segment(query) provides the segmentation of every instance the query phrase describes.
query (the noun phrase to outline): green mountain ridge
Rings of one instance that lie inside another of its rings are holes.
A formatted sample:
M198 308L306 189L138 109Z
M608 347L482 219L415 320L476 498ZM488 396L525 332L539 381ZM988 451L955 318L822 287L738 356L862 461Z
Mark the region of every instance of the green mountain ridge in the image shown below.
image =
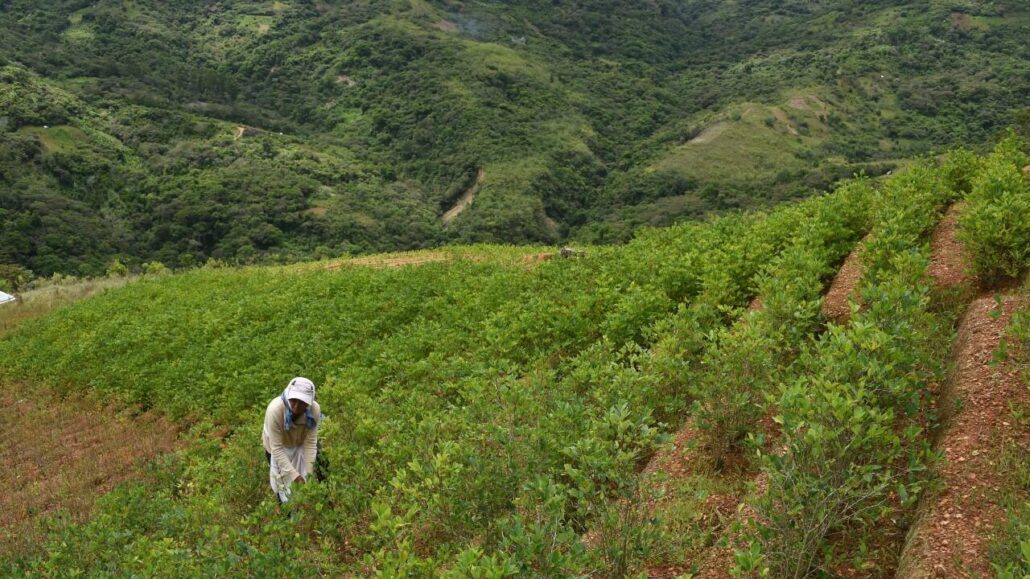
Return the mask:
M149 259L183 267L212 258L264 262L473 242L541 243L626 241L636 228L810 195L855 172L878 175L917 155L958 143L988 143L1002 126L1018 122L1030 92L1026 37L1030 14L1020 2L745 2L569 0L509 3L444 1L336 2L57 1L43 6L24 0L0 1L0 217L0 260L36 271L99 274L116 255L132 265ZM446 227L440 220L483 171L485 177L468 208Z

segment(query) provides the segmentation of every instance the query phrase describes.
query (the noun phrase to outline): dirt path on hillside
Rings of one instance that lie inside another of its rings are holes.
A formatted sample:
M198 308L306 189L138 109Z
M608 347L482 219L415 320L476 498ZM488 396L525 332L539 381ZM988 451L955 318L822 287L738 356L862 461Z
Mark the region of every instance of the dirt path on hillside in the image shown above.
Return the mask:
M857 289L862 275L861 254L863 249L871 238L871 234L867 234L856 246L846 258L833 280L824 298L821 309L823 316L829 320L839 324L846 323L850 317L849 300L858 300Z
M479 168L475 182L462 195L454 206L441 217L442 222L446 225L452 221L466 209L473 202L485 179L486 175L485 169Z
M944 421L935 445L945 456L937 471L943 486L941 491L924 497L903 549L896 576L901 578L986 576L991 573L986 554L990 533L998 522L1004 520L1004 510L992 492L1000 486L996 451L1014 436L1030 448L1030 431L1013 432L1010 404L1016 402L1026 406L1030 393L1013 368L991 368L991 362L1000 342L1002 333L1014 311L1028 306L1015 296L1006 296L999 307L992 295L983 295L971 303L961 321L952 351L955 368L938 401ZM957 223L966 203L956 203L948 210L931 239L932 254L929 272L937 289L956 290L968 296L972 291L976 280L970 273L971 258L957 238Z
M785 112L781 109L773 106L772 111L774 117L777 121L785 126L787 131L793 136L798 136L799 134L796 128L793 126Z
M133 417L125 412L118 414L94 401L81 398L61 398L42 386L17 383L0 383L0 461L0 488L4 489L0 496L0 560L36 549L44 538L39 524L46 516L61 510L65 511L75 520L83 520L88 516L96 499L121 482L136 477L145 463L178 447L177 428L166 420L149 413Z
M974 280L970 274L971 258L957 238L957 225L959 217L966 205L963 201L952 205L947 211L935 229L931 239L931 261L928 272L935 286L939 289L951 289L965 286L971 288Z
M998 500L996 491L1002 484L998 466L998 450L1014 439L1024 448L1030 448L1030 430L1013 428L1011 404L1030 405L1030 391L1021 381L1017 369L1005 366L991 367L991 360L1012 313L1018 308L1026 308L1027 304L1010 295L1004 298L1000 309L992 296L980 297L972 303L961 322L953 351L955 370L942 395L945 423L937 441L937 448L944 453L944 461L936 470L944 489L923 499L916 523L910 531L896 577L903 578L992 576L987 554L991 534L1005 518L1005 510Z
M758 513L751 501L739 502L742 497L738 498L729 511L732 515L724 525L726 532L724 536L720 537L720 541L706 552L706 557L700 562L698 572L693 576L701 578L733 579L730 571L734 563L734 549L747 549L743 541L754 522L758 520ZM770 481L767 472L763 470L755 476L750 485L751 491L749 496L760 497L766 493ZM786 449L779 449L778 454L782 454Z
M686 144L706 144L712 141L723 133L728 127L728 123L720 121L704 129Z

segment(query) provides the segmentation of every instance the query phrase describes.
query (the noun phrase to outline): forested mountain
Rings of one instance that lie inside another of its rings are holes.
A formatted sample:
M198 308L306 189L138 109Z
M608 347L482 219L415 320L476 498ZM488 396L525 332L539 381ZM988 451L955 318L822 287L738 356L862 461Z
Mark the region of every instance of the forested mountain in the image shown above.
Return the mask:
M1030 91L1030 10L1022 0L881 1L529 0L516 2L447 0L222 2L213 0L0 0L0 262L32 269L38 276L58 272L98 274L117 256L131 265L150 259L184 267L213 258L251 262L433 246L448 242L623 241L638 227L809 195L852 173L882 174L911 157L960 143L989 143L1003 126L1026 124ZM467 209L446 222L441 217L459 202Z

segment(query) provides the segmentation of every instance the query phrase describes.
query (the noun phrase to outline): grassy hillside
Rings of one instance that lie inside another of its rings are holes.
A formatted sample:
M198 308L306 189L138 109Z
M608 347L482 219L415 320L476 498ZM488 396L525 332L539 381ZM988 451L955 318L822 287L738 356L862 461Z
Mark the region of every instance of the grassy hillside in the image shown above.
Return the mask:
M52 524L43 552L24 552L6 562L11 571L171 574L249 574L299 572L463 576L622 574L653 564L682 563L695 536L664 522L689 519L688 508L704 510L695 500L651 519L631 514L642 504L640 468L686 419L704 431L699 449L715 477L697 488L715 488L760 469L768 473L771 491L757 503L768 525L735 562L743 569L771 565L781 574L801 560L831 568L844 556L888 567L901 549L896 536L868 551L857 548L877 521L908 518L927 481L922 424L933 419L928 385L939 379L953 310L925 285L928 238L945 204L968 193L969 208L961 225L984 279L1025 273L1027 185L1019 170L1027 158L1012 138L987 159L955 152L940 165L924 161L878 184L859 179L830 194L775 209L643 232L625 247L591 247L580 257L530 262L522 250L485 247L458 250L448 259L399 268L294 266L286 268L205 269L133 283L21 325L0 341L2 379L43 382L60 391L88 390L114 405L135 404L189 424L187 449L154 466L145 481L119 486L85 524ZM267 491L258 444L261 408L297 373L314 378L328 419L321 434L333 469L327 482L306 486L280 515ZM867 305L849 325L826 322L818 312L825 286L845 256L871 230L863 255L861 300ZM767 451L763 417L773 412L784 425L785 455ZM801 517L813 517L811 542L789 541ZM981 222L991 211L1012 221L1000 237ZM601 543L579 538L590 529L600 529ZM764 306L743 310L758 295ZM907 498L883 506L897 492ZM690 533L718 532L692 525Z
M0 169L0 261L36 271L99 274L116 255L134 267L150 259L181 267L214 259L272 262L345 253L421 248L452 242L626 241L638 226L664 224L733 208L758 207L811 194L852 173L883 174L911 156L959 142L981 145L1018 118L1028 99L1026 32L1030 15L1020 2L819 3L662 1L645 4L610 0L529 1L516 3L447 1L206 3L124 0L36 2L9 0L0 5ZM481 175L485 175L471 205L447 227L439 219Z
M815 242L821 249L824 276L865 231L868 189L860 185L839 194L781 210L650 232L624 248L591 248L584 257L533 264L456 260L398 269L349 268L332 272L300 269L203 270L155 281L141 281L23 326L2 343L5 374L65 384L90 384L107 398L157 408L196 421L197 436L218 423L230 427L227 450L202 443L162 471L172 478L181 467L197 474L185 495L155 488L114 503L133 510L126 520L142 542L133 542L152 568L182 571L223 568L239 557L251 572L294 566L424 570L517 540L528 557L544 556L533 538L551 529L571 538L613 486L634 477L636 466L662 440L662 420L676 419L689 401L687 384L676 378L677 341L669 341L664 354L650 347L686 332L716 330L750 300L767 264L787 248ZM289 376L306 372L320 384L320 399L330 417L323 434L335 481L312 489L311 503L297 502L323 514L310 520L310 531L346 548L339 556L293 559L294 548L311 554L308 538L268 551L286 521L271 514L259 479L247 474L259 467L254 416ZM229 544L200 559L166 542L178 532ZM158 523L170 507L190 520L242 521L220 529ZM541 492L570 517L538 519L518 506L533 504ZM90 547L91 557L74 564L55 552L51 564L106 568L120 564ZM238 541L256 525L268 529L264 539ZM587 564L574 551L554 569ZM88 328L89 338L72 328Z

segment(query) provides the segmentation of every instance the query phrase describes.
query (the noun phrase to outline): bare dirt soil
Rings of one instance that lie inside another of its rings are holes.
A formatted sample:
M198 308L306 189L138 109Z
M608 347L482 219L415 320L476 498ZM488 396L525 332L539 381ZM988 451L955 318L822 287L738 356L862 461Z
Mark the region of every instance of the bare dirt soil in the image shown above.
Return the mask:
M372 256L348 259L331 263L324 268L331 271L339 270L344 267L396 268L413 265L421 265L429 263L448 261L451 259L449 255L442 253L427 253L418 255L391 257Z
M176 426L150 413L135 416L128 412L116 413L96 401L83 398L62 398L44 386L19 383L3 383L0 392L0 467L0 513L0 559L36 548L42 539L39 523L48 515L62 511L75 520L84 520L91 510L95 500L121 482L137 476L145 463L178 447Z
M471 253L467 254L459 254L440 252L422 252L417 254L388 256L376 255L336 260L326 264L320 264L319 267L329 271L336 271L349 267L396 268L457 260L480 262L485 261L485 257ZM558 256L554 251L545 253L527 254L519 257L515 265L531 266Z
M458 32L459 28L458 24L452 21L446 20L440 20L434 23L433 22L433 27L445 32L454 33Z
M838 323L845 323L850 318L849 300L857 300L857 289L862 275L861 254L862 248L870 238L868 234L846 258L831 284L822 304L822 313L828 320Z
M695 137L688 142L688 144L706 144L712 141L724 132L728 128L728 124L725 122L718 122L704 129Z
M795 109L800 110L812 110L808 103L805 97L796 97L789 100L789 106Z
M957 224L958 218L965 206L965 203L956 203L950 207L934 231L931 240L931 261L928 272L933 281L934 285L940 289L948 289L971 285L974 280L970 273L970 257L957 238Z
M773 108L772 111L775 119L781 124L785 125L786 129L791 135L796 136L799 134L796 128L791 124L790 120L784 111L779 108Z
M448 224L464 211L474 200L476 194L480 189L486 177L485 169L479 168L476 179L473 185L468 188L462 195L454 206L444 214L441 218L444 224Z
M1028 306L1013 296L1004 297L1000 307L992 296L983 296L973 302L962 319L953 349L954 372L943 393L941 408L946 420L937 440L937 446L945 458L936 470L943 490L924 498L917 521L910 531L897 576L901 578L992 576L987 557L987 549L992 531L1005 519L1005 510L997 501L995 490L999 487L1002 474L998 470L996 450L1015 438L1025 448L1030 448L1030 431L1016 429L1010 404L1030 404L1030 393L1015 368L992 364L992 358L999 345L1003 332L1014 310Z

